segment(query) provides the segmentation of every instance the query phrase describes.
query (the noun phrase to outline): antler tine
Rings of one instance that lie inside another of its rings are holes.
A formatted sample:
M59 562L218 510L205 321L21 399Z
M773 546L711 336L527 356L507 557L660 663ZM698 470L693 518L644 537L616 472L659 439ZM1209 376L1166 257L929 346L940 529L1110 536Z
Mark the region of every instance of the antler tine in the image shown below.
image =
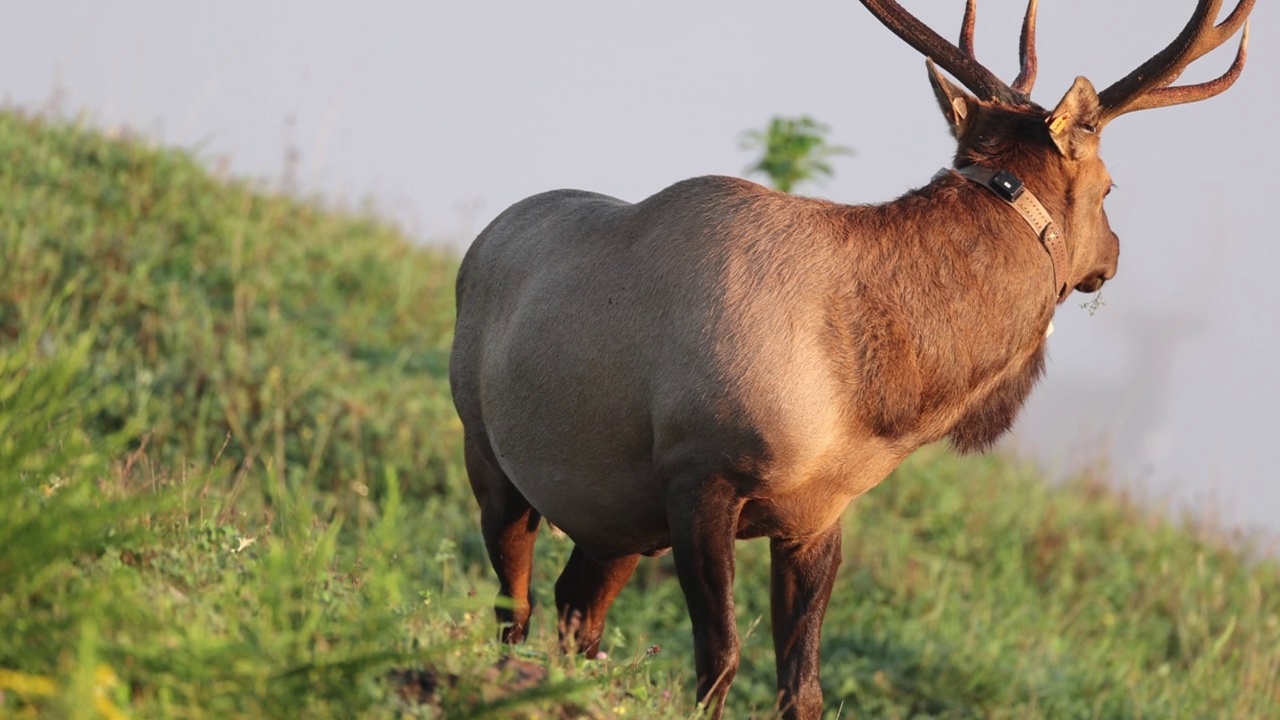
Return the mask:
M1036 78L1038 67L1035 45L1036 19L1038 4L1038 0L1030 0L1021 30L1019 55L1020 63L1020 71L1011 88L1029 96Z
M1031 104L1029 98L1011 88L973 58L942 37L904 9L895 0L860 0L876 18L896 35L947 71L981 99L991 100L1011 105L1022 105Z
M962 22L961 34L959 48L968 56L976 60L974 44L974 34L976 22L976 0L967 0L966 7Z
M1241 0L1222 22L1214 25L1199 38L1187 62L1166 84L1172 83L1186 66L1222 45L1245 26L1247 29L1249 12L1252 10L1255 0Z
M1033 86L1038 68L1035 47L1035 28L1038 0L1030 0L1022 27L1019 53L1020 71L1011 88L1016 91L1028 96ZM976 61L974 38L976 22L976 0L967 0L966 7L962 23L960 42L960 50Z
M1133 112L1139 110L1163 107L1194 102L1216 96L1231 86L1239 77L1246 61L1249 30L1249 24L1246 20L1243 28L1242 37L1233 63L1224 74L1213 80L1192 85L1157 88L1139 97L1125 108L1123 112Z
M1227 41L1246 24L1256 0L1240 0L1230 14L1220 23L1215 24L1221 5L1221 0L1199 0L1196 10L1180 34L1166 47L1130 73L1098 94L1104 111L1101 125L1126 112L1197 101L1218 94L1231 85L1240 74L1247 51L1247 36L1242 38L1241 46L1231 67L1220 77L1212 81L1189 86L1169 87L1190 64Z

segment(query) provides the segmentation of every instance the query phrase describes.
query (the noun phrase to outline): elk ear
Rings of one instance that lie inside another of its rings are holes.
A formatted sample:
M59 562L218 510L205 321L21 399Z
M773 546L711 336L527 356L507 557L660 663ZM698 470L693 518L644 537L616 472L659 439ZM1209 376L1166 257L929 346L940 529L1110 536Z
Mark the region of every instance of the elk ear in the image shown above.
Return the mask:
M1097 93L1089 80L1081 76L1076 78L1072 86L1046 120L1051 137L1061 153L1068 158L1077 159L1089 148L1097 149L1097 136L1101 128L1101 104Z
M929 73L929 79L940 107L951 126L953 133L957 139L961 138L971 122L977 109L978 103L976 99L947 80L929 58L926 62Z

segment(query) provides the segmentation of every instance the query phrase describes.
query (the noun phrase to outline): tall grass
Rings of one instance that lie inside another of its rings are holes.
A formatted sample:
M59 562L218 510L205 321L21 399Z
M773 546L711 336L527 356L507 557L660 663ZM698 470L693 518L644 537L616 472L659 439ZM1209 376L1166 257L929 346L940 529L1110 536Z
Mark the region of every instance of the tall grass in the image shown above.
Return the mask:
M211 177L192 156L37 118L0 114L0 541L0 717L692 717L692 651L684 606L669 558L646 560L611 612L604 662L588 662L556 653L552 611L537 609L530 643L513 653L496 645L490 605L495 591L465 480L445 374L452 318L453 259L413 246L380 222ZM826 623L823 676L831 716L882 718L1263 718L1280 716L1280 569L1241 546L1153 514L1094 481L1046 485L1032 469L1006 457L959 458L928 448L846 514L845 561ZM730 699L730 717L769 717L774 698L765 544L739 545L737 595L745 658ZM535 596L544 606L571 544L546 532L535 562Z
M10 115L0 117L0 228L0 338L13 337L49 306L50 294L74 287L54 322L59 326L93 328L92 384L101 394L90 421L93 432L112 432L133 423L147 429L151 457L172 466L208 462L231 434L227 458L271 461L293 482L336 489L370 487L390 466L410 474L414 493L443 488L455 438L444 378L451 323L451 262L410 246L396 231L367 218L326 212L319 205L257 192L247 183L217 181L190 155L151 147L140 141L117 141L77 127Z

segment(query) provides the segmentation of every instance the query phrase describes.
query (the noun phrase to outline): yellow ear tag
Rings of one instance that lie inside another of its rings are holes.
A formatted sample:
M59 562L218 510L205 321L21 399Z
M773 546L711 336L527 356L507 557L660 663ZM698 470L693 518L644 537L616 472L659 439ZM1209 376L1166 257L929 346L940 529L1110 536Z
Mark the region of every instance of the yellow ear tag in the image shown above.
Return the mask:
M1069 113L1063 113L1063 114L1051 119L1049 127L1050 131L1055 135L1061 133L1070 118Z
M963 98L956 98L952 99L951 104L958 122L967 118L967 104Z

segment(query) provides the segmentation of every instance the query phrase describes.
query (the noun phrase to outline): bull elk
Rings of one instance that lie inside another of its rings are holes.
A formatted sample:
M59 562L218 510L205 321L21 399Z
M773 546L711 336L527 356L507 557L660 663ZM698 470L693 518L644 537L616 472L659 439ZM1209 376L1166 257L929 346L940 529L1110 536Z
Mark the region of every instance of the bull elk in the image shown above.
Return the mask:
M449 371L454 401L465 430L465 465L480 508L483 536L501 587L497 613L505 642L523 641L531 614L529 591L534 539L544 516L576 543L554 590L561 640L567 648L597 654L608 609L642 557L671 549L694 633L698 699L718 718L739 660L732 588L735 538L770 538L772 622L780 706L788 718L819 717L819 634L841 556L840 516L851 500L874 487L912 451L946 437L961 451L984 450L1006 431L1043 370L1047 332L1055 309L1074 290L1093 293L1116 273L1119 245L1102 206L1112 181L1098 153L1100 131L1121 114L1206 99L1230 87L1244 67L1252 0L1243 0L1219 23L1220 0L1199 0L1191 20L1171 44L1100 93L1080 76L1051 111L1034 104L1036 0L1030 1L1022 27L1019 76L1007 85L976 60L973 49L975 0L968 1L958 47L945 40L892 0L861 0L877 19L927 58L928 78L958 146L953 162L926 185L884 205L848 205L784 195L740 179L710 176L682 181L636 204L585 191L558 189L512 205L483 230L464 257L457 279L457 324ZM1239 49L1228 71L1208 83L1173 86L1183 69L1243 28Z

